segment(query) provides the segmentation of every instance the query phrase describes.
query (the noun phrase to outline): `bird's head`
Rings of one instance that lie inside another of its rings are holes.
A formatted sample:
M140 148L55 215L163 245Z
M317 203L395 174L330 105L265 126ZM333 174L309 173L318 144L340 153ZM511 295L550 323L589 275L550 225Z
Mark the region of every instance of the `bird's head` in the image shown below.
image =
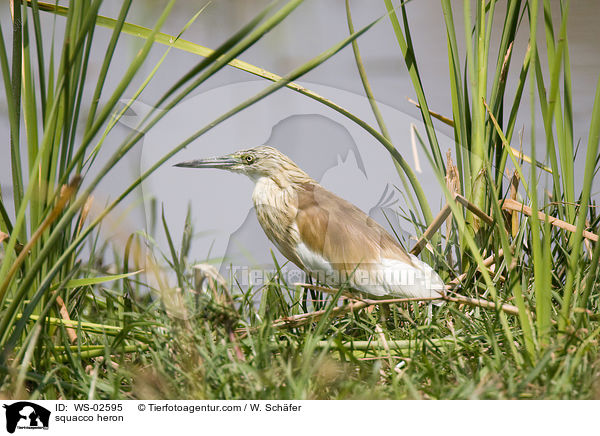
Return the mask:
M296 181L299 182L312 181L312 179L303 171L288 157L274 148L269 146L260 146L245 150L241 150L225 156L208 158L179 163L174 166L178 167L197 168L215 168L222 169L246 175L255 181L263 177L268 177L278 181L292 183Z

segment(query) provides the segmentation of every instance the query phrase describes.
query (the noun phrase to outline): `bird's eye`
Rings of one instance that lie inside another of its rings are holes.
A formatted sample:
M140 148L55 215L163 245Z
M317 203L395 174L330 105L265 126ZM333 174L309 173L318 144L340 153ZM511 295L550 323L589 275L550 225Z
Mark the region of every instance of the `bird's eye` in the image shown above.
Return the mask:
M246 164L250 164L254 163L255 158L251 155L247 155L243 157L243 158Z

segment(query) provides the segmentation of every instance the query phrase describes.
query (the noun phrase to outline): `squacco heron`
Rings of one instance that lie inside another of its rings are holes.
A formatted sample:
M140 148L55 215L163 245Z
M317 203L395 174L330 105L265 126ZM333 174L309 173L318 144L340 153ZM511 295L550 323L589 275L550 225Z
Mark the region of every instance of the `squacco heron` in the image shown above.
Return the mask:
M246 175L256 183L252 196L258 220L267 236L283 255L305 272L323 284L339 287L344 286L350 290L376 297L392 296L402 298L439 298L444 288L443 282L430 266L405 251L387 231L357 207L324 188L301 169L289 158L274 148L267 146L260 146L219 157L203 159L180 163L175 166L191 168L216 168Z

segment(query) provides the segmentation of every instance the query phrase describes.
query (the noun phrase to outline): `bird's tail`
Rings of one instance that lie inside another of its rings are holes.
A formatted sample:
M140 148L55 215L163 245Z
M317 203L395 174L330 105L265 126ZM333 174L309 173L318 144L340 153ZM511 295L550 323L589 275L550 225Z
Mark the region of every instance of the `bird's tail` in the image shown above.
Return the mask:
M421 282L422 293L424 297L443 297L445 288L445 284L438 274L434 271L432 267L411 254L411 259L413 263L418 269L422 271L423 275ZM444 300L435 300L431 302L436 306L440 306L444 304Z

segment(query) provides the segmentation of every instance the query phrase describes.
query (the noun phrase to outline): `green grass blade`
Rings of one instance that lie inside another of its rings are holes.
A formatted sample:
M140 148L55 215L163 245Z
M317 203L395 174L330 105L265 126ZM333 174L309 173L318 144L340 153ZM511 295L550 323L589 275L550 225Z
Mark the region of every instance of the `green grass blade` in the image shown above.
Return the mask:
M371 106L371 108L381 132L386 139L392 141L382 115L373 94L361 57L358 45L358 40L352 41L352 46L355 59L360 78L363 85L363 88ZM355 32L350 9L349 0L346 0L345 3L347 20L349 32L351 35Z
M9 236L12 232L12 223L9 216L4 204L4 202L0 192L0 217L1 223L0 230L5 231Z
M500 304L499 296L496 288L489 274L487 269L484 265L483 258L479 249L472 235L466 230L467 224L464 218L461 210L446 185L443 177L438 169L435 173L438 180L439 184L442 189L447 202L452 212L452 215L456 221L459 229L465 240L481 272L481 274L492 299L496 305ZM511 353L513 357L518 364L522 363L522 357L518 352L514 344L514 340L512 332L505 313L498 310L498 316ZM433 166L433 159L418 132L414 126L413 128L421 146Z
M396 38L400 46L417 97L430 145L434 158L434 162L437 168L445 172L445 166L428 106L418 70L414 51L413 47L404 3L401 4L404 25L406 36L401 27L391 0L384 0L392 25Z
M123 27L132 2L132 0L125 0L122 5L118 18L115 21L110 41L106 49L106 51L102 66L98 75L98 81L94 92L89 111L85 129L86 133L92 126L99 103L106 78L120 35L121 36Z
M11 87L15 123L11 124L11 135L10 139L11 153L11 171L13 187L14 209L18 210L23 200L24 190L23 186L22 165L20 154L20 123L15 120L20 120L21 100L22 60L22 9L20 1L19 3L12 3L13 42L12 47L12 63L11 74L5 77L11 77ZM17 236L25 240L24 227Z
M593 251L592 257L589 268L587 272L587 279L585 283L585 287L578 301L578 308L585 309L589 306L589 298L593 291L595 286L597 287L598 282L596 278L598 267L600 263L600 242L597 242ZM581 326L585 318L586 313L583 309L578 316L578 327Z
M534 61L534 69L538 94L538 98L540 105L545 129L552 127L552 122L546 121L549 116L547 94L545 89L541 63L537 49L534 53L532 50L532 58ZM553 187L555 195L560 195L561 190L560 169L556 154L553 132L546 131L547 154L550 161L550 166L552 170L553 178Z
M468 144L468 130L462 91L463 87L461 70L455 29L452 8L450 0L442 0L442 7L445 21L448 50L449 70L453 120L454 120L454 134L456 145L455 152L460 180L460 184L464 194L466 188L465 179L465 171L463 167L463 150L467 150Z
M62 287L66 289L88 286L105 283L112 281L118 280L136 275L144 270L137 270L139 271L129 272L130 273L117 274L106 276L93 277L76 279L72 279L66 282ZM52 287L52 290L58 288L58 286Z
M0 24L0 65L4 86L9 119L11 140L17 143L18 126L15 125L19 123L19 115L17 111L17 104L12 90L12 86L10 68L6 47L1 26Z
M574 291L573 287L576 276L579 270L577 266L581 255L582 235L585 225L592 185L595 164L598 153L598 148L600 136L600 75L596 87L596 91L589 132L583 182L582 190L576 224L576 232L572 235L571 242L572 247L569 257L569 263L562 305L560 310L559 329L563 330L570 322L571 318L571 302Z
M119 112L114 115L108 123L101 137L96 145L87 158L82 161L84 165L92 166L94 160L101 148L108 135L114 127L131 106L138 98L154 77L167 57L173 47L171 45L165 52L139 87L129 100ZM207 6L204 6L188 21L181 31L176 37L174 43L178 40L183 33L191 26ZM83 156L83 153L78 153L78 156ZM69 169L65 172L69 173Z
M171 0L165 7L158 20L153 30L146 40L143 46L129 66L123 77L117 86L99 114L96 120L87 131L82 142L81 147L86 147L104 123L110 114L137 72L141 67L152 47L157 34L169 15L176 0Z
M42 120L45 120L46 116L46 95L47 91L46 86L46 75L42 31L42 27L40 22L38 0L31 0L31 4L33 21L33 26L35 35L38 71L37 77L39 81L39 88L41 107Z
M551 309L552 303L550 291L550 274L549 265L551 253L543 253L540 238L540 228L538 214L537 188L535 168L532 168L532 183L535 183L528 195L531 199L532 215L531 220L532 246L534 269L534 280L536 303L537 326L540 343L544 346L548 344L551 325ZM530 12L531 29L530 34L530 45L532 56L536 63L535 73L537 78L538 92L542 92L543 84L540 89L539 60L537 48L537 21L538 1L534 0ZM535 159L535 129L531 128L532 159ZM533 102L535 82L531 76L530 87L530 98ZM535 110L532 102L531 107L531 125L535 126ZM547 238L546 247L551 237L548 224L546 224L545 238ZM553 178L556 188L558 167L554 165L553 170ZM545 98L540 98L541 103L545 104ZM552 158L553 152L551 158L554 164L556 159ZM552 46L548 50L553 51Z
M392 140L374 95L365 70L358 45L358 40L352 41L352 46L357 68L365 93L367 97L373 113L382 135L391 143ZM413 210L418 210L411 192L407 185L406 177L399 163L395 159L394 161L395 167L407 194ZM351 35L355 32L349 4L349 0L346 0L345 4L346 10L346 14L349 32Z
M122 149L126 152L143 137L144 133L154 126L170 109L174 107L186 96L206 80L226 65L228 61L247 49L255 41L299 5L297 1L283 8L258 30L250 35L267 11L261 13L239 32L229 38L212 54L192 69L199 72L204 69L208 69L190 85L171 101L164 109L142 128L147 119L155 113L157 107L173 93L174 88L169 89L158 101L153 110L148 113L140 122L138 126L126 141ZM117 162L119 156L115 155L105 167L106 172ZM86 149L82 146L75 156L75 160L81 159ZM104 140L102 137L91 156L96 153ZM178 43L179 39L171 37L173 47ZM73 162L65 172L69 174L73 167ZM179 86L183 85L184 81L179 80ZM109 125L114 126L118 118ZM125 111L120 112L121 117Z
M177 277L178 287L183 290L184 288L183 270L179 262L179 258L175 249L171 235L166 221L163 206L161 215L163 227L168 244L171 255L171 259L173 267Z
M508 270L508 274L507 281L509 289L512 293L519 311L519 317L520 325L523 331L523 338L528 360L533 364L536 360L536 338L534 334L530 312L525 302L521 281L522 274L520 269L516 267L517 263L513 256L513 250L508 239L508 235L504 227L504 217L498 201L492 201L492 211L496 229L500 239L505 260ZM493 192L493 199L500 198L500 194L492 181L494 176L491 170L491 166L489 162L485 165L489 185Z
M258 24L267 16L276 2L270 4L240 30L232 35L221 47L221 51L226 52L232 49L236 55L230 55L220 59L217 52L212 52L181 78L168 90L158 102L156 106L160 106L178 89L209 66L209 75L211 69L215 71L231 61L236 56L244 51L243 47L249 47L268 32L299 5L299 2L292 1L275 14L262 26L257 28ZM190 88L198 86L198 83L202 83L205 79L201 77L196 79L196 83L191 85Z

